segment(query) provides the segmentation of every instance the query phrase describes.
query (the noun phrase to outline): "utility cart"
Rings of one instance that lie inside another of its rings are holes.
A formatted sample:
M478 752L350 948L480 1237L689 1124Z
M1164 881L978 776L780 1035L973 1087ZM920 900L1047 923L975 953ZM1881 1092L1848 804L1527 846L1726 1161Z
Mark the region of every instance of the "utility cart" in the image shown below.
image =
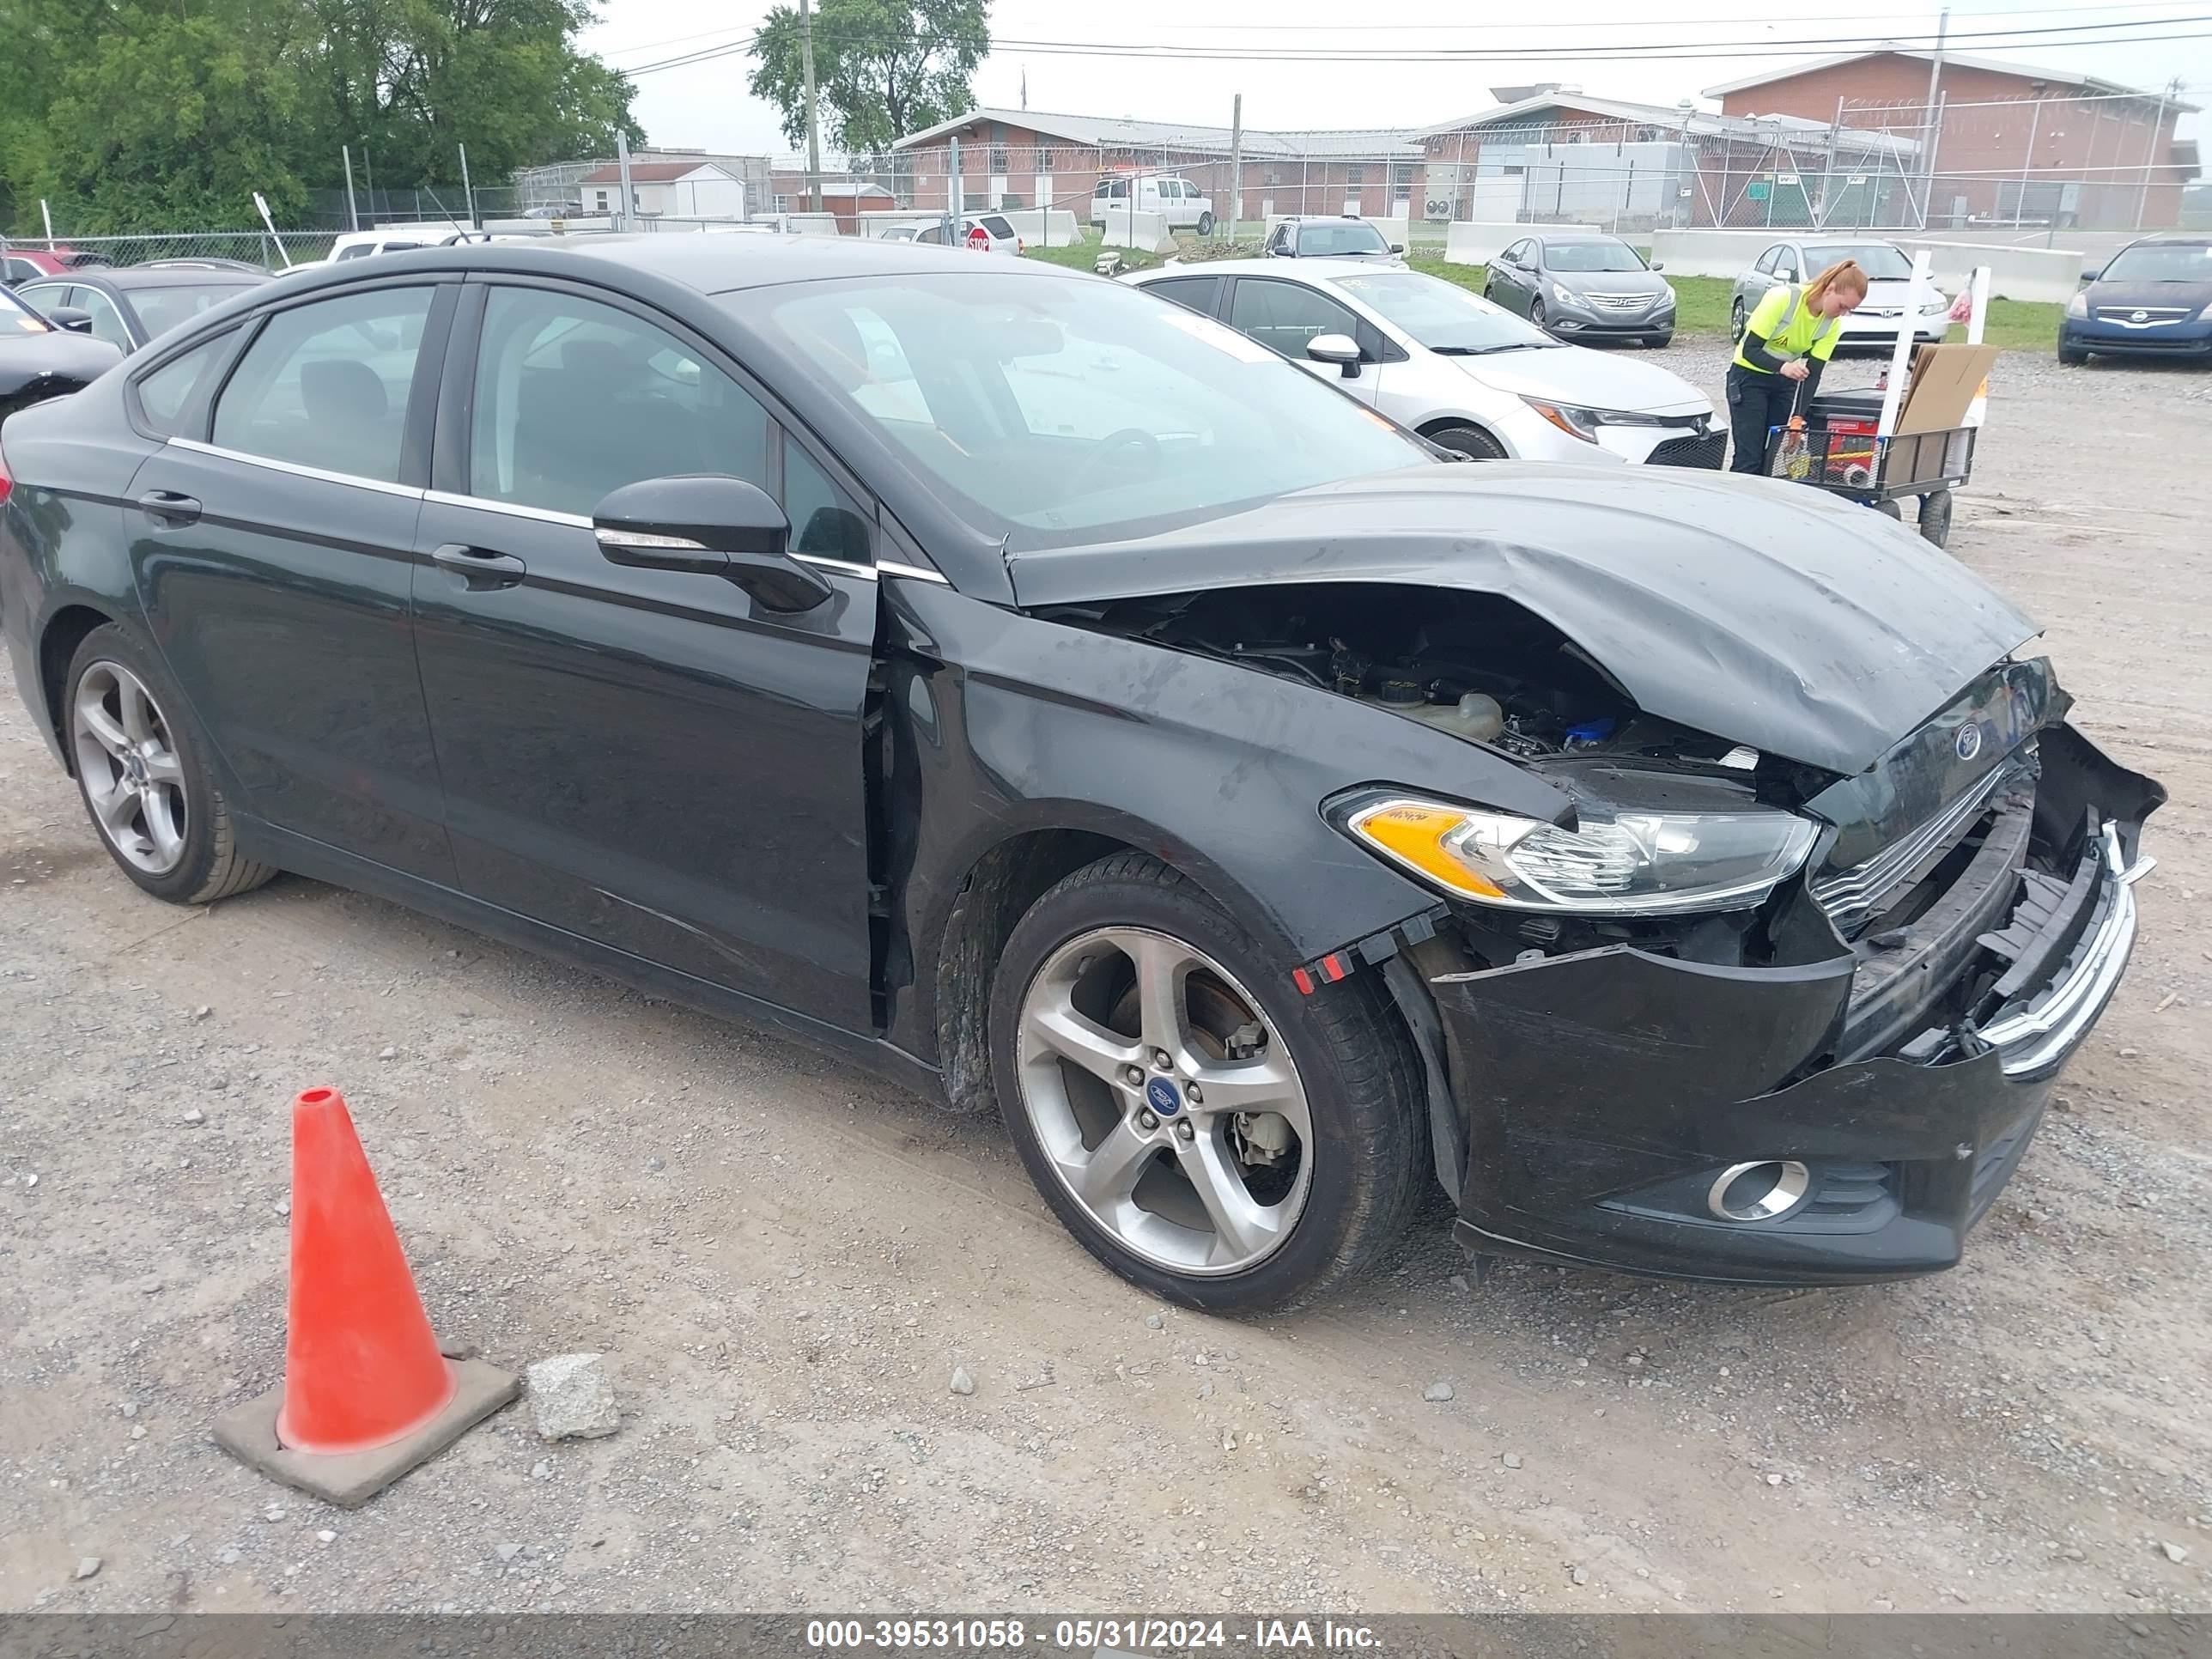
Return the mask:
M1884 440L1878 435L1885 392L1879 389L1819 392L1791 425L1776 429L1770 440L1768 470L1771 476L1793 479L1840 495L1901 520L1905 500L1917 497L1916 520L1923 537L1938 547L1945 545L1952 521L1952 492L1970 479L1978 427L1962 426L1899 434Z

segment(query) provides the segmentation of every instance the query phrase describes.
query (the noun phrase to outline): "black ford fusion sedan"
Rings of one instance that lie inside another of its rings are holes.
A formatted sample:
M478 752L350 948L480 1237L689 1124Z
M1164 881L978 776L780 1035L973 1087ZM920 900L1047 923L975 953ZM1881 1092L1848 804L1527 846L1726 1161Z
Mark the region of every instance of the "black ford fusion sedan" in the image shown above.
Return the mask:
M1215 1310L1282 1307L1372 1265L1436 1182L1468 1249L1742 1283L1844 1283L1943 1268L2023 1154L2054 1076L2112 997L2134 939L2140 827L2163 793L2081 737L2029 622L1967 573L1876 514L1787 483L1625 470L1456 465L1288 362L1190 311L1085 275L898 244L663 235L556 248L499 244L396 255L260 289L193 322L74 398L17 416L0 442L0 617L18 684L122 872L155 897L195 903L241 893L283 869L373 891L709 1010L774 1024L968 1110L995 1105L1047 1202L1097 1257L1158 1294Z

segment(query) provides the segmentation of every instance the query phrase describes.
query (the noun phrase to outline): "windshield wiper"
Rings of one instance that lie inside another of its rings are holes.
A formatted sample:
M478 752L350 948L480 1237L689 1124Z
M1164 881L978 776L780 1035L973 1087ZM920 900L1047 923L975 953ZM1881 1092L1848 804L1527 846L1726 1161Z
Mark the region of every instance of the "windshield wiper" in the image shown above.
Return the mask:
M1510 343L1478 346L1446 345L1428 347L1434 355L1450 356L1476 356L1529 349L1544 349L1561 343L1546 340Z

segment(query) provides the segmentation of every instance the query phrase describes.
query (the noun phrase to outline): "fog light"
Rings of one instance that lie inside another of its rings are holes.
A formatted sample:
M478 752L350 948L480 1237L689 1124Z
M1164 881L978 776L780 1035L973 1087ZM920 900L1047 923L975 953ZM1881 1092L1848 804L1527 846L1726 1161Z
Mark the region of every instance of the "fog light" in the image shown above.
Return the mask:
M1767 1160L1735 1164L1723 1170L1709 1188L1707 1206L1716 1218L1732 1222L1752 1222L1774 1218L1793 1210L1804 1198L1809 1188L1809 1171L1804 1164L1793 1160Z

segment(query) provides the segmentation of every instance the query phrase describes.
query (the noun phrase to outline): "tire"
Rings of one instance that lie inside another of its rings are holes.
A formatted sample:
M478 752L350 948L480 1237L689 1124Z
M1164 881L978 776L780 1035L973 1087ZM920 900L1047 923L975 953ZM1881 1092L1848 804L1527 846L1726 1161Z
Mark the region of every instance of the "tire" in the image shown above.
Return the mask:
M1122 852L1073 872L1042 896L1011 932L992 986L989 1036L994 1084L1006 1127L1041 1195L1081 1244L1106 1266L1148 1292L1187 1307L1227 1315L1280 1310L1326 1293L1372 1269L1404 1230L1420 1195L1425 1154L1420 1065L1373 976L1357 976L1301 997L1283 969L1197 884L1146 855ZM1181 1056L1163 1070L1151 1045L1172 1019ZM1234 1083L1251 1109L1232 1113L1220 1097ZM1203 1199L1186 1170L1218 1172ZM1209 1076L1217 1097L1210 1104L1186 1095ZM1173 986L1172 1003L1146 998L1152 986ZM1149 1022L1137 1011L1149 1001L1161 1014ZM1076 1182L1099 1167L1082 1198Z
M2074 367L2085 366L2091 361L2091 355L2087 350L2069 345L2062 337L2057 349L2057 359L2062 365Z
M1540 329L1546 328L1544 303L1540 296L1532 298L1527 317L1532 325Z
M1455 425L1437 428L1425 434L1431 442L1463 455L1471 460L1498 460L1506 459L1506 451L1490 434L1473 426Z
M1741 298L1732 299L1730 314L1730 329L1732 339L1741 342L1746 329L1747 319L1746 309Z
M202 904L241 894L268 882L277 870L240 856L235 844L230 810L209 765L207 746L193 725L181 694L156 656L121 629L110 623L87 635L68 666L62 718L81 796L95 833L125 874L151 896L175 904ZM133 786L119 797L114 785L126 780Z
M1669 332L1660 336L1647 337L1644 343L1649 349L1662 349L1670 347L1674 336Z
M1210 211L1201 213L1197 222L1196 228L1198 234L1201 238L1211 236L1215 222L1213 215Z
M1897 502L1892 499L1872 502L1875 510L1891 520L1902 522L1902 512Z
M1923 538L1938 548L1945 547L1951 530L1954 504L1951 489L1946 488L1930 491L1921 498L1917 518L1917 527Z

